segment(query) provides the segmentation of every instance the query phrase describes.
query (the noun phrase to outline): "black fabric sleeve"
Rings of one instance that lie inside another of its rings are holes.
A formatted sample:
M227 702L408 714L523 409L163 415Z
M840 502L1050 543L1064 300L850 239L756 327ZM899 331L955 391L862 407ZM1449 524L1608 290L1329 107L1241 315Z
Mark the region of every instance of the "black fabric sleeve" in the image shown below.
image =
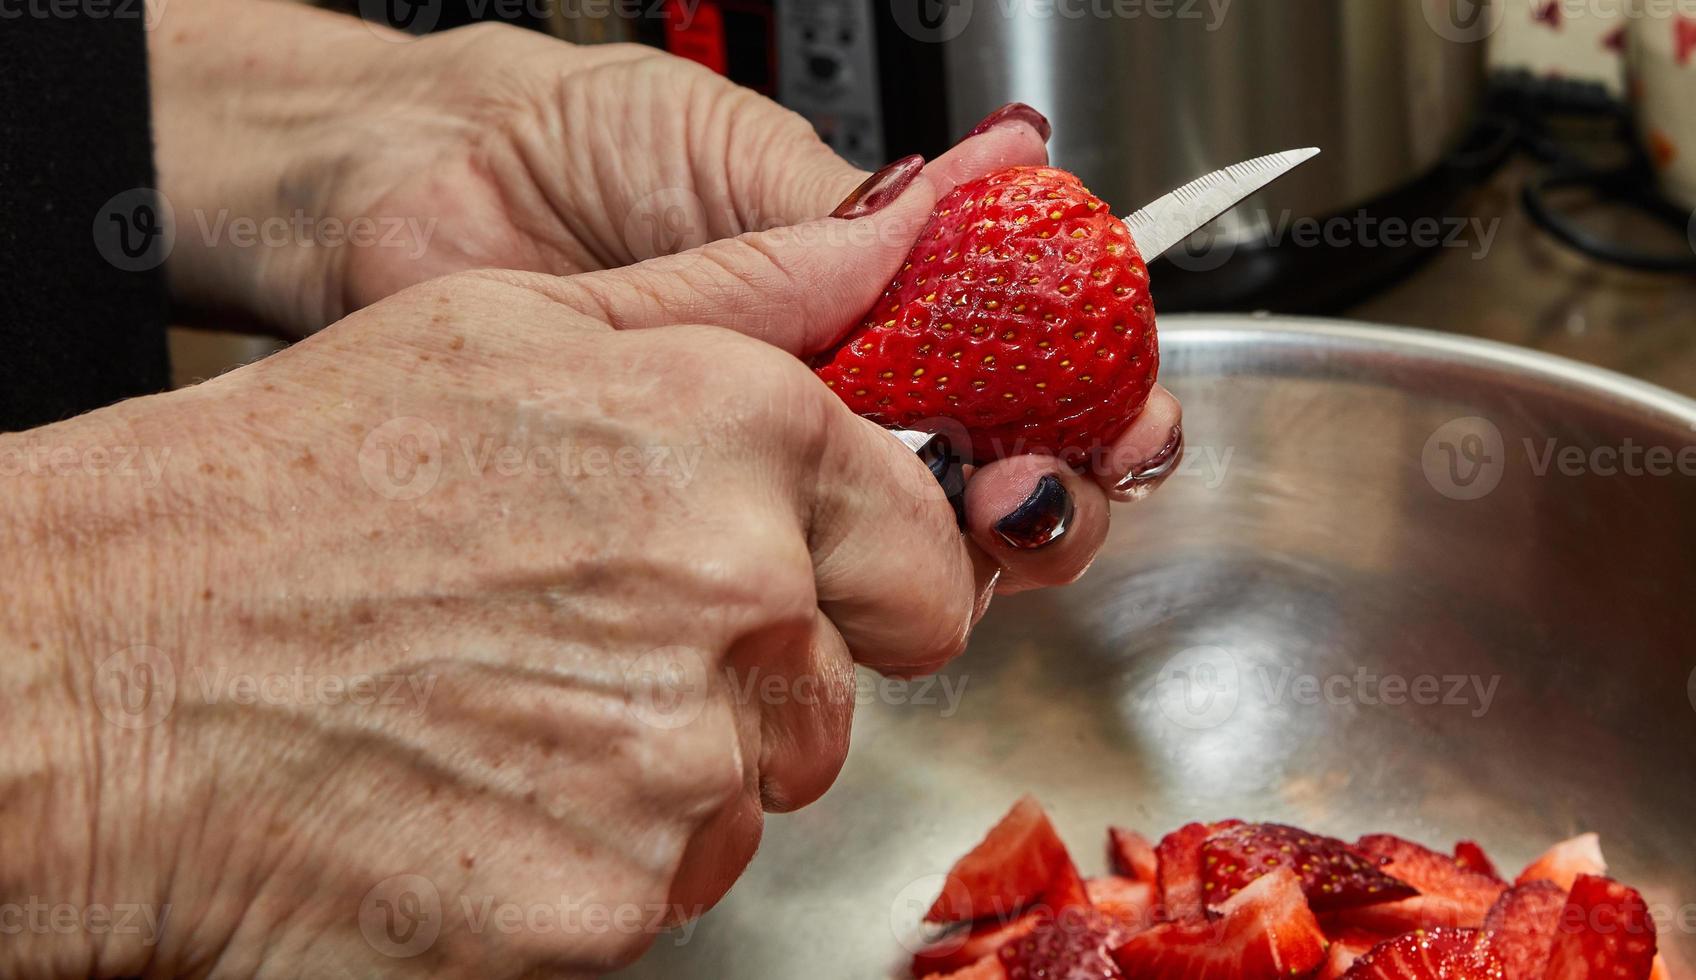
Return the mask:
M144 0L0 0L0 431L18 430L66 418L134 395L160 390L168 384L164 277L159 266L170 245L154 189Z

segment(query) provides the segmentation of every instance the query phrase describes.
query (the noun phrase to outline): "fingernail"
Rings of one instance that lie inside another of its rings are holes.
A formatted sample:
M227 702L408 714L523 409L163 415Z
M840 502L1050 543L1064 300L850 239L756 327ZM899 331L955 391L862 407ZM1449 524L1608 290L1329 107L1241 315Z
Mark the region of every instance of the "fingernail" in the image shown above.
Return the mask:
M910 184L922 169L925 162L923 157L915 154L900 159L875 172L850 193L831 213L832 218L855 219L875 213L894 201Z
M1139 499L1160 485L1177 467L1182 458L1184 439L1181 425L1176 425L1171 430L1168 440L1153 456L1133 468L1129 474L1113 488L1113 495L1120 499Z
M994 525L994 532L1011 547L1026 550L1040 548L1049 544L1063 535L1074 513L1074 501L1059 479L1053 475L1046 475L1039 480L1029 497L1015 510Z
M979 135L995 127L1012 122L1022 122L1035 129L1043 141L1047 142L1051 134L1051 126L1046 117L1029 105L1017 102L1004 105L987 116L967 134L967 138Z

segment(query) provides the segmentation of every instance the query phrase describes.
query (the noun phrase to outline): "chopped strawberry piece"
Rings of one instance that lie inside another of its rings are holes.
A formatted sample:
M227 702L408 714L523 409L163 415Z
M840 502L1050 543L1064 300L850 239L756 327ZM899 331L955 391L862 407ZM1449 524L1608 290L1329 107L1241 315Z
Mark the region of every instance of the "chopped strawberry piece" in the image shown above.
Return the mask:
M1302 893L1300 880L1290 870L1281 868L1250 883L1221 906L1217 920L1200 917L1165 923L1136 935L1113 951L1113 957L1128 977L1138 980L1265 980L1304 975L1316 969L1325 957L1325 938Z
M943 890L924 918L931 923L952 923L994 917L1005 918L1044 899L1054 909L1087 903L1082 882L1064 845L1041 806L1032 796L1022 797L977 846L958 861L948 873Z
M1204 897L1208 907L1216 907L1252 881L1277 868L1287 868L1297 873L1311 908L1319 912L1398 900L1418 895L1416 889L1380 871L1375 861L1357 853L1341 840L1310 833L1299 828L1277 824L1253 824L1227 828L1207 838L1201 849Z
M957 926L913 954L912 975L921 977L933 974L943 974L964 969L986 957L993 959L997 950L1007 943L1029 933L1043 920L1047 910L1038 910L1025 913L1009 921L987 920L967 925Z
M1505 891L1486 916L1483 929L1483 940L1497 956L1509 978L1541 978L1548 961L1551 942L1567 897L1565 891L1551 882L1539 880L1515 886Z
M1203 917L1205 913L1201 869L1201 848L1208 837L1218 831L1241 825L1240 820L1228 820L1212 824L1190 823L1164 836L1156 849L1161 905L1156 911L1156 918L1172 921Z
M1600 847L1599 835L1587 832L1555 845L1525 868L1516 880L1516 885L1537 879L1551 881L1569 891L1578 875L1606 875L1607 866Z
M1494 864L1480 845L1476 842L1469 840L1458 841L1455 847L1454 858L1457 865L1466 870L1485 875L1498 881L1502 880Z
M1114 921L1127 935L1148 928L1154 924L1153 913L1157 895L1153 882L1133 880L1119 875L1088 879L1085 884L1090 904Z
M1436 928L1428 930L1416 930L1386 941L1358 959L1345 975L1348 980L1504 980L1503 967L1480 941L1477 929Z
M925 975L923 980L1006 980L1006 973L999 960L996 956L991 955L956 971L945 973L934 973Z
M1037 927L1027 934L1001 947L997 956L1009 980L1124 980L1109 954L1110 949L1123 940L1121 931L1111 918L1095 910L1071 908L1054 915L1045 915Z
M1546 980L1648 980L1654 970L1657 942L1655 925L1643 897L1636 890L1607 878L1587 874L1576 877L1552 939Z
M1134 831L1110 826L1108 850L1110 865L1117 874L1143 881L1154 881L1157 875L1158 863L1154 847L1146 837Z
M1356 960L1385 940L1386 936L1365 930L1344 928L1339 930L1327 930L1326 935L1330 943L1325 960L1316 975L1316 980L1337 980L1344 975Z
M1410 930L1441 926L1476 929L1482 925L1484 916L1506 888L1504 883L1462 867L1452 858L1390 834L1365 836L1355 843L1355 850L1382 861L1381 870L1419 890L1419 895L1399 901L1344 910L1334 914L1338 924L1371 929L1393 936Z

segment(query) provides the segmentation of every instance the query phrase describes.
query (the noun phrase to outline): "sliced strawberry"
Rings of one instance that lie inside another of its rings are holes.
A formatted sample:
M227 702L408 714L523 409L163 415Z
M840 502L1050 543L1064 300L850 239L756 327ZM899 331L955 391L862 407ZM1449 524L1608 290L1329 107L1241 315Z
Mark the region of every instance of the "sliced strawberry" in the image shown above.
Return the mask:
M1480 928L1487 912L1507 886L1485 875L1463 868L1452 858L1393 835L1379 834L1361 838L1355 845L1355 850L1381 861L1381 870L1419 890L1420 895L1394 902L1343 910L1334 915L1337 924L1375 930L1393 936L1414 929L1442 926L1468 928Z
M996 951L1008 942L1027 934L1035 928L1047 913L1045 909L1025 913L1009 921L988 920L956 927L915 953L912 962L912 975L921 977L933 974L945 974L966 968L986 957L993 959Z
M1045 915L1037 927L1027 934L1001 947L997 956L1009 980L1124 980L1109 954L1110 949L1124 939L1120 929L1111 918L1095 910L1071 908L1054 915Z
M1458 841L1455 847L1454 858L1457 865L1466 870L1485 875L1498 881L1502 880L1494 864L1479 844L1470 840Z
M1581 874L1575 879L1552 940L1545 980L1648 980L1655 967L1657 941L1655 925L1642 895L1632 888L1600 876Z
M1114 921L1127 935L1148 928L1154 924L1153 913L1156 897L1155 885L1148 881L1139 881L1120 876L1107 876L1086 880L1085 885L1090 904Z
M945 973L940 972L924 975L924 980L1006 980L1006 973L997 956L990 955L958 970Z
M1605 875L1607 868L1597 833L1585 833L1556 844L1524 869L1515 881L1519 884L1534 880L1550 880L1565 890L1570 890L1578 875Z
M1348 980L1505 980L1504 969L1487 947L1480 943L1477 929L1436 928L1428 930L1416 930L1386 941L1358 959L1345 975Z
M995 917L1006 918L1043 899L1054 909L1088 903L1081 880L1065 847L1039 803L1032 797L1023 796L971 852L960 859L949 872L941 894L926 914L926 922L948 923Z
M1384 941L1386 937L1378 933L1365 930L1344 928L1339 930L1325 930L1329 946L1326 958L1316 975L1316 980L1337 980L1344 975L1356 960Z
M1163 920L1177 921L1205 916L1201 870L1201 849L1207 838L1218 831L1241 825L1241 821L1233 819L1212 824L1190 823L1164 836L1156 848L1161 905L1156 911L1156 917Z
M1184 921L1168 922L1134 936L1112 954L1126 976L1139 980L1264 980L1305 975L1318 967L1325 957L1325 938L1302 893L1300 880L1293 872L1281 868L1250 883L1221 906L1216 921L1198 917Z
M1297 873L1312 910L1319 912L1399 900L1419 894L1416 889L1380 871L1375 861L1357 853L1342 841L1286 825L1265 823L1232 827L1211 835L1201 847L1203 894L1208 907L1216 907L1250 882L1277 868L1287 868Z
M1157 874L1158 863L1154 847L1148 839L1136 831L1110 826L1108 850L1110 865L1117 874L1143 881L1155 881Z
M1538 978L1542 976L1548 961L1551 942L1566 900L1566 892L1552 882L1539 880L1515 886L1505 891L1486 916L1483 929L1483 940L1497 956L1509 978Z

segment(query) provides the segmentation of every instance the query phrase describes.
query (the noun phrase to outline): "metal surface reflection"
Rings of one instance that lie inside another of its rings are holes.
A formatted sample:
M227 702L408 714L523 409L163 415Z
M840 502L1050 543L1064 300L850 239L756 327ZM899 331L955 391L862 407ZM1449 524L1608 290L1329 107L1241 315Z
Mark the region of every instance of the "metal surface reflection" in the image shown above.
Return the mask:
M1149 502L1120 511L1102 559L1075 587L999 601L964 658L947 671L953 698L940 687L883 689L860 706L852 755L837 787L810 810L769 820L765 845L747 876L681 947L666 939L627 976L868 978L901 975L903 942L942 872L1024 791L1040 796L1088 870L1099 871L1102 830L1110 821L1160 833L1196 816L1282 819L1345 836L1382 828L1445 846L1462 836L1479 838L1510 868L1580 828L1602 832L1614 872L1675 912L1696 899L1696 704L1696 449L1696 401L1545 355L1443 335L1315 321L1173 316L1162 321L1163 379L1185 402L1189 451L1183 468ZM1696 939L1674 921L1662 939L1676 957L1696 962Z

